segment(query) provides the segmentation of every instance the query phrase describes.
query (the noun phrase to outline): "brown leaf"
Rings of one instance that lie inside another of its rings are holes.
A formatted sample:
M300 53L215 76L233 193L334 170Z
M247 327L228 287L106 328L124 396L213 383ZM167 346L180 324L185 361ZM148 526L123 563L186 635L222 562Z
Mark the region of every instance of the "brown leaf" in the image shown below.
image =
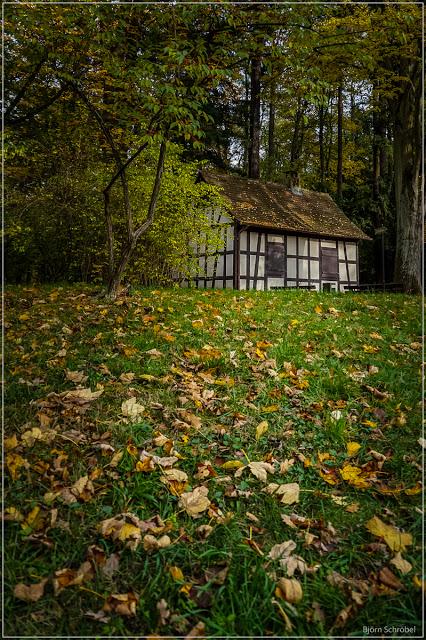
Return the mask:
M352 604L340 611L335 620L332 629L337 628L341 628L345 626L349 620L356 612L356 607Z
M198 637L204 637L205 628L205 624L204 623L200 621L192 628L190 632L186 635L184 640L190 640L191 638Z
M274 545L271 549L268 555L272 560L276 560L287 557L293 552L296 547L296 543L292 540L288 540L282 543Z
M156 551L160 549L168 547L171 543L171 539L168 535L164 535L157 539L152 535L148 534L143 537L143 546L146 551Z
M145 410L145 407L137 402L135 397L131 397L123 402L121 406L121 412L122 414L128 422L137 422Z
M35 584L30 585L26 585L22 583L17 584L14 589L14 596L19 599L29 602L36 602L43 596L45 584L47 583L48 579L45 579L40 582Z
M196 533L199 538L203 540L206 540L213 530L213 527L210 525L201 525L196 529Z
M280 597L291 604L299 602L303 597L303 593L301 585L299 581L295 579L282 578L278 581L275 592L276 597Z
M395 556L390 562L392 564L400 570L402 574L405 574L410 572L412 568L412 565L406 560L401 556L401 552L398 552Z
M165 599L161 599L157 604L156 606L157 610L159 613L160 618L159 622L161 626L165 626L171 614L168 603Z
M75 371L65 370L65 376L67 380L73 382L77 384L83 384L87 381L88 377L89 376L85 375L83 371Z
M108 597L102 609L107 612L114 612L120 615L127 616L136 616L136 608L138 600L138 596L133 592L129 592L124 594L113 594Z
M59 594L63 589L68 587L82 584L84 582L92 580L94 576L94 573L92 565L89 561L85 561L79 568L78 570L67 568L58 570L54 573L53 584L55 596Z
M201 516L202 512L206 510L210 506L210 501L207 496L208 494L208 487L200 486L195 488L192 492L183 493L180 497L180 504L190 516L197 518Z
M403 588L403 585L397 577L393 573L389 568L383 567L379 572L378 576L380 581L386 586L392 589L399 590Z
M82 405L87 404L97 399L103 393L103 389L99 389L96 391L92 392L90 388L84 388L82 389L77 389L59 394L59 397L63 399L66 403L70 403L78 405Z

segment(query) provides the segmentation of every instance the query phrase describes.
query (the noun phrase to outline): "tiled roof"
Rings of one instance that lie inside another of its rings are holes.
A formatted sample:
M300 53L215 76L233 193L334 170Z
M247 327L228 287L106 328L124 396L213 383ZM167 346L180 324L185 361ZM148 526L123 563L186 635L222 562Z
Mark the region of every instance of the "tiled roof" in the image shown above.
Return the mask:
M348 219L328 194L300 189L300 196L281 184L204 171L201 171L199 177L207 183L222 188L223 194L231 203L231 212L235 219L244 225L256 226L289 231L314 234L330 237L343 237L349 239L370 239L365 233Z

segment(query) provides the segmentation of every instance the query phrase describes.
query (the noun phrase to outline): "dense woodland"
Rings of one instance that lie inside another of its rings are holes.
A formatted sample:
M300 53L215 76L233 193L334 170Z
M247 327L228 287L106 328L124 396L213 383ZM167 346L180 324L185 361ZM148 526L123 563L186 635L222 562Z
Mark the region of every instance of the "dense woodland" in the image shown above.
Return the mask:
M377 282L383 277L376 229L385 227L386 279L402 282L406 291L420 292L422 208L421 187L421 4L334 3L273 5L268 3L117 5L17 4L5 6L5 83L6 223L5 238L6 276L10 282L67 281L105 282L111 296L124 278L141 283L169 283L174 275L192 267L186 253L190 239L207 225L202 213L207 204L221 202L216 189L195 183L197 169L204 164L244 176L280 182L296 170L304 187L330 193L350 218L375 240L362 249L362 279ZM213 249L219 242L212 231L210 241Z

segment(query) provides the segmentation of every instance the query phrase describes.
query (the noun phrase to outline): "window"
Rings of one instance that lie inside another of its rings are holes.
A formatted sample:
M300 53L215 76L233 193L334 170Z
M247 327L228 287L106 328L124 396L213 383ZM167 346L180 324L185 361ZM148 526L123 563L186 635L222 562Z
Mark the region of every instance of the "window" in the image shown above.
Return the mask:
M338 257L337 248L321 248L321 259L322 263L321 272L321 278L328 280L338 280Z
M278 276L284 276L284 244L280 243L271 242L267 242L266 249L266 275L275 277Z

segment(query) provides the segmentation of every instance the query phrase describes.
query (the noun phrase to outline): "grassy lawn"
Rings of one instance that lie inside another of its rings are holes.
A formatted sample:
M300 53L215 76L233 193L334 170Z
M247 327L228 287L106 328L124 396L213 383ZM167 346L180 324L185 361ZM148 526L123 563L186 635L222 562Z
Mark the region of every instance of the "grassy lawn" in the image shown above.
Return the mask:
M324 294L303 291L251 292L167 290L142 290L110 304L94 296L91 287L55 287L10 288L6 290L5 515L5 633L21 637L42 635L93 636L279 636L364 635L363 626L413 627L421 634L421 512L420 298L399 295Z

